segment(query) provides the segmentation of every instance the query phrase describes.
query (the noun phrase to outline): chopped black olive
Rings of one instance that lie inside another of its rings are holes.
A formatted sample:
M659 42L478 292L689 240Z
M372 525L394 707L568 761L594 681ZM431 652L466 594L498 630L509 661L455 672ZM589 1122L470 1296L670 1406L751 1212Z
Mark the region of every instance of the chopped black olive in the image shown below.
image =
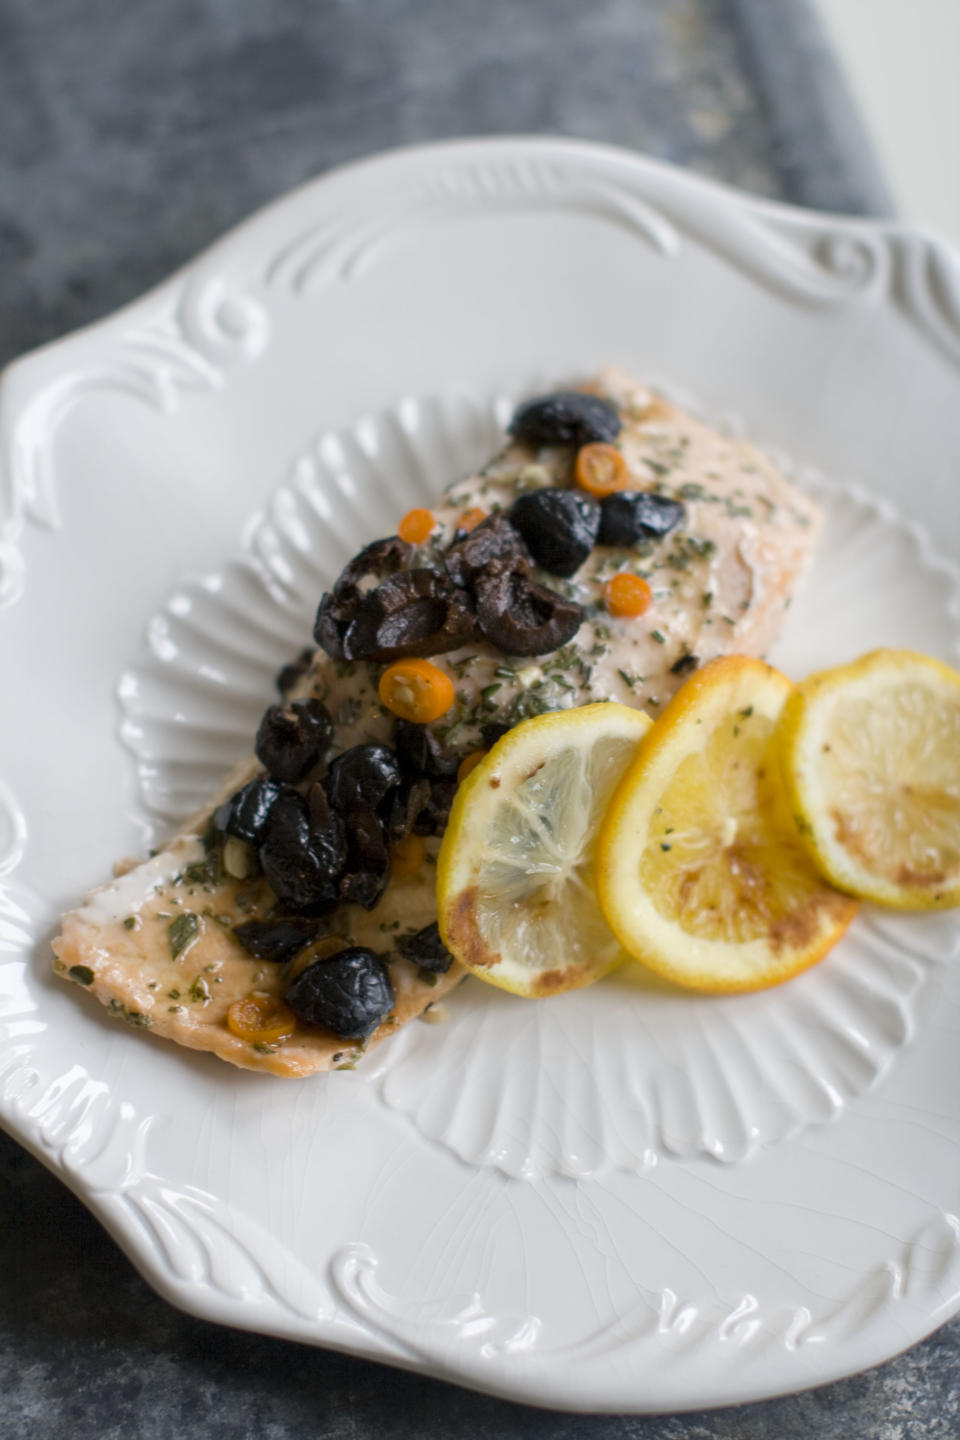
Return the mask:
M325 706L320 700L312 697L294 701L286 706L273 705L265 712L256 737L255 753L273 779L293 784L302 779L323 757L329 747L333 734L333 722Z
M434 778L452 778L456 776L461 757L444 747L430 727L398 718L395 724L393 741L397 759L403 772L415 776L425 775Z
M549 394L529 401L517 408L508 431L519 440L534 444L572 444L578 446L597 441L608 442L615 440L621 429L621 421L616 407L609 401L577 391L566 391Z
M453 962L453 956L445 947L440 937L438 924L434 922L412 935L396 940L396 949L404 957L422 969L437 973L445 973Z
M676 675L681 675L689 673L697 669L699 665L699 659L695 654L687 653L678 658L678 659L670 668L672 673Z
M286 695L310 669L315 653L312 648L305 648L294 661L284 666L277 675L275 683L281 695Z
M459 647L474 638L476 628L471 599L467 592L454 586L446 574L425 567L403 572L383 582L360 599L342 636L342 650L345 658L386 662L407 657L439 654Z
M600 525L600 506L593 497L581 491L556 487L548 487L521 495L513 504L509 513L511 522L522 535L537 564L550 573L565 577L572 576L588 557L597 537Z
M414 835L429 836L442 834L446 827L457 786L456 780L430 780L429 794L425 803L413 821L412 828Z
M681 502L652 492L638 491L622 491L603 498L600 506L601 514L598 540L601 544L628 548L640 540L663 537L684 520L685 508Z
M302 916L292 916L278 919L252 919L234 927L232 932L246 951L256 959L282 964L292 959L315 940L320 932L320 920Z
M390 1012L395 1002L394 990L386 965L374 952L363 947L348 947L328 959L319 960L301 971L286 992L285 1000L300 1021L312 1025L323 1025L339 1037L346 1039L366 1039Z
M552 590L532 581L524 571L511 569L502 562L494 562L477 580L477 618L482 635L508 655L542 655L558 649L572 639L583 621L584 613L579 605L562 597Z
M272 805L259 849L259 858L265 874L280 903L293 910L321 913L335 905L338 898L338 883L346 858L343 828L338 817L334 817L327 831L315 831L311 825L307 801L294 789L285 789Z
M392 536L371 543L358 553L344 569L330 592L322 596L313 633L318 644L334 659L345 659L343 638L362 598L361 582L371 576L381 579L395 574L409 563L414 552L412 547L398 537Z
M327 793L331 804L346 820L354 809L376 809L401 781L401 772L394 750L381 742L355 745L331 761L327 783Z
M251 781L217 808L213 817L213 826L219 833L233 836L250 844L257 844L262 835L272 806L284 787L263 775Z
M445 563L448 572L457 586L467 587L495 560L509 559L517 565L530 564L531 556L520 534L501 511L497 511L451 546L446 552Z
M383 895L390 878L390 858L383 824L374 809L358 807L351 810L346 819L348 854L345 872L339 886L339 898L344 903L354 903L371 910Z

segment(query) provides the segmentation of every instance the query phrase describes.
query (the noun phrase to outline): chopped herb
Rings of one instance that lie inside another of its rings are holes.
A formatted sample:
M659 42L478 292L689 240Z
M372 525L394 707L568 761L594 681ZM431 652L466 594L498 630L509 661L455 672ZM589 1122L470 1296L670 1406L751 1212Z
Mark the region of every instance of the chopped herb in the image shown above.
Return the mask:
M199 919L193 912L185 911L174 919L168 927L168 936L172 956L175 960L196 937L199 931L200 925Z
M721 618L732 627L736 625L736 620L724 614Z
M193 1003L209 1004L212 999L207 981L199 975L194 978L188 990L189 997Z
M264 1054L272 1054L276 1053L278 1047L265 1042L261 1041L253 1043L253 1048L257 1053Z
M651 633L651 638L657 643L662 645L666 643L666 638L658 629L654 629Z
M483 688L481 692L481 700L483 704L490 705L494 697L502 688L502 684L498 682Z
M181 993L179 989L175 988L168 992L168 998L175 1000L181 999Z
M504 665L499 665L494 668L493 675L502 679L511 680L515 679L516 673L514 669Z
M661 842L660 845L661 850L665 852L669 852L672 848L671 843Z
M135 928L137 924L137 916L129 915L123 921L123 927L128 930L131 930Z
M746 707L739 712L743 718L749 718L754 712L754 707L751 705Z
M704 608L710 608L713 602L713 591L704 591L702 595L702 604Z
M110 1001L107 1007L108 1013L117 1018L122 1018L128 1023L139 1028L149 1028L152 1024L152 1019L148 1016L136 1011L131 1011L122 1003L114 999Z
M70 967L68 973L69 977L78 983L87 986L92 985L94 978L94 973L91 968L81 964L77 964Z

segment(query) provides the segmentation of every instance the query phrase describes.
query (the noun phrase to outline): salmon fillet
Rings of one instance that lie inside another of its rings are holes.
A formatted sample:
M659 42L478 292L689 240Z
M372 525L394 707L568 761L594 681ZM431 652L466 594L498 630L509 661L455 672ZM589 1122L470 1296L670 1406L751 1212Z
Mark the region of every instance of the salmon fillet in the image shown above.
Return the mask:
M451 676L457 697L453 709L429 729L447 749L465 756L482 745L491 725L507 726L538 713L611 698L657 714L691 669L722 654L762 655L775 639L820 525L819 509L751 445L725 437L620 371L609 368L582 388L616 404L623 425L617 442L631 474L631 487L683 502L684 518L668 535L626 548L597 545L570 579L536 576L584 607L584 618L572 641L551 653L526 659L476 641L430 659ZM294 1078L354 1064L359 1055L429 1008L465 976L456 961L445 974L428 974L393 948L397 939L416 932L436 919L433 868L440 836L426 839L426 860L413 877L392 878L375 909L341 904L329 924L346 944L365 946L383 957L395 992L396 1006L365 1043L341 1039L322 1026L303 1026L284 1043L253 1045L226 1028L231 1003L251 993L281 996L290 980L290 967L257 960L233 936L233 926L269 913L276 899L262 874L234 880L212 870L202 838L213 810L263 769L253 757L233 770L209 805L155 856L91 893L81 907L65 915L53 947L55 972L87 989L107 1010L134 1025L242 1067ZM448 547L465 509L507 510L521 492L571 483L572 447L512 442L479 474L453 484L433 511L437 524L419 563ZM324 702L336 726L329 759L359 743L391 740L395 720L381 705L377 689L382 663L332 660L319 650L287 698L313 695ZM605 611L602 587L613 574L628 569L647 578L654 599L644 616L619 620Z

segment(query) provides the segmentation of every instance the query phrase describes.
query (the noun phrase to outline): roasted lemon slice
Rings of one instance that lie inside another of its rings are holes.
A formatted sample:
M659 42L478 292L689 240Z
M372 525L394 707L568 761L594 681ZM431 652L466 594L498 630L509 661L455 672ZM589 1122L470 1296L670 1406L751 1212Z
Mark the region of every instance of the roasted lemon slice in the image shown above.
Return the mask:
M438 860L437 890L440 933L449 950L479 978L524 997L552 995L592 983L626 957L605 921L593 889L593 850L599 823L614 791L651 721L641 712L616 703L602 703L528 719L504 736L471 772L457 792Z
M907 651L876 650L852 664L814 674L798 687L786 705L782 734L784 773L796 821L821 871L837 887L878 903L899 908L937 908L960 905L960 675L935 659Z
M748 991L777 984L817 962L845 931L857 904L828 887L817 874L795 832L779 778L776 728L792 686L783 675L758 660L730 656L707 665L686 683L642 742L613 799L597 841L596 890L609 924L631 955L667 978L693 989L714 992Z

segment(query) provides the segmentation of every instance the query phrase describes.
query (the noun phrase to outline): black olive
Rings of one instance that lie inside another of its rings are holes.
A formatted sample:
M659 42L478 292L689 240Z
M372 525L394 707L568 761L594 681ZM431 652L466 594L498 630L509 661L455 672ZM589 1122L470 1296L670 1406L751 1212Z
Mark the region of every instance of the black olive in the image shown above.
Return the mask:
M670 667L671 673L677 675L681 675L689 673L697 669L699 665L699 659L695 654L687 653L680 656L676 662Z
M354 809L376 809L400 782L401 772L396 756L390 747L381 743L367 743L353 746L330 762L327 791L331 805L347 820Z
M321 929L319 920L301 916L293 916L279 919L251 919L233 928L233 934L248 953L258 959L281 964L292 959L316 939Z
M458 787L456 780L430 780L428 798L413 821L412 830L414 834L425 836L442 834L446 827L454 796Z
M515 413L509 427L509 433L519 440L535 445L548 444L571 444L579 446L592 442L612 442L620 432L621 421L616 407L609 401L577 391L564 391L538 397L520 406Z
M400 954L420 968L437 973L446 973L453 962L453 956L445 947L440 937L438 924L434 922L412 935L398 939L395 943L395 947Z
M300 780L324 757L333 736L333 722L324 704L318 699L311 697L291 702L286 706L273 705L265 712L256 737L255 754L273 778L292 784Z
M480 631L494 645L508 655L540 655L554 651L572 639L583 621L584 613L579 605L562 597L549 588L534 583L523 571L512 570L496 562L477 581L477 614Z
M443 746L433 731L426 726L398 718L395 724L393 740L397 758L403 773L414 776L426 775L434 778L452 778L456 776L461 757Z
M415 824L431 798L431 781L424 775L407 780L394 792L387 825L390 839L396 842L408 836L413 830Z
M296 1016L306 1024L324 1026L343 1039L366 1039L392 1010L395 1002L394 988L385 964L372 950L357 946L346 948L328 959L319 960L303 969L287 990L285 1000Z
M371 910L383 895L390 878L390 859L383 823L372 808L354 808L346 818L348 853L346 869L339 886L339 898L344 903L354 903Z
M501 722L489 722L481 726L481 735L484 746L489 749L512 728L509 724Z
M684 520L685 508L681 502L652 492L622 491L603 498L600 506L601 514L598 540L600 544L623 547L633 546L638 540L663 537Z
M305 648L294 661L284 666L277 675L275 683L281 695L286 695L310 669L315 653L312 648Z
M472 531L466 533L447 550L444 565L457 586L470 586L479 574L495 560L511 559L518 565L530 563L531 557L520 534L501 511L496 511Z
M593 497L581 491L556 487L548 487L521 495L510 509L510 520L523 537L537 564L550 573L565 577L571 576L587 558L597 538L600 524L600 506Z
M392 575L409 563L413 548L394 536L373 542L360 551L349 563L338 578L331 591L321 598L314 630L314 638L323 650L334 659L344 659L343 639L362 597L361 582L372 575L381 578Z
M279 795L271 808L258 853L264 872L280 903L292 909L318 913L332 907L338 899L338 881L347 857L342 822L333 815L327 830L315 830L311 825L307 801L295 790L288 788Z
M387 662L406 657L439 654L461 646L475 637L476 625L471 598L467 592L454 586L444 573L426 568L418 568L395 575L361 597L342 636L342 651L345 659Z
M258 843L262 835L271 807L283 789L281 785L263 776L258 776L217 808L212 819L216 830L223 834L234 836L250 844Z

